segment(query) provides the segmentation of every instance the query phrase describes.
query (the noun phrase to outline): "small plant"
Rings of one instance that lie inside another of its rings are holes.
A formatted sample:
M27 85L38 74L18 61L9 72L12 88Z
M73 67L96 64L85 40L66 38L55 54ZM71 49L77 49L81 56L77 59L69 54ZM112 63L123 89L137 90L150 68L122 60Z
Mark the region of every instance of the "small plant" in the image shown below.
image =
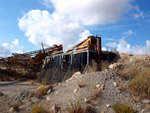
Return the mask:
M70 101L70 106L68 106L68 104L66 109L68 113L97 113L96 109L90 105L81 106L81 103L80 105L79 101L74 103L73 105L72 101Z
M79 102L78 100L78 102L74 102L74 105L72 101L70 101L70 106L67 105L66 109L68 113L84 113L84 110Z
M43 106L42 106L35 104L34 104L32 108L32 113L46 113L46 112Z
M48 90L51 89L53 89L53 87L51 86L42 85L38 87L36 92L35 93L36 97L39 98L44 95L46 95Z
M115 104L112 106L114 111L116 112L114 113L135 113L135 111L132 107L131 105L125 103L123 104Z
M143 71L136 76L129 84L129 86L133 94L136 95L140 96L142 98L146 98L150 99L150 81L149 83L150 79L150 71L148 70L144 70L146 71Z

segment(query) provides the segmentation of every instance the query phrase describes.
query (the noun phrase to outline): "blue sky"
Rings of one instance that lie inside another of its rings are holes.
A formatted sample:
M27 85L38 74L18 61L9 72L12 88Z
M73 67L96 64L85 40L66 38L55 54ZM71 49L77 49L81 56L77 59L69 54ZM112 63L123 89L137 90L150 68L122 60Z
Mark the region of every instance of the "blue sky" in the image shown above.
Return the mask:
M150 1L146 0L87 0L50 0L1 0L0 3L0 56L5 57L11 55L12 52L19 52L36 50L41 48L41 42L51 47L54 44L63 44L65 49L69 48L78 43L86 38L90 35L101 35L102 39L102 45L116 48L119 52L123 52L137 54L150 54L150 6Z

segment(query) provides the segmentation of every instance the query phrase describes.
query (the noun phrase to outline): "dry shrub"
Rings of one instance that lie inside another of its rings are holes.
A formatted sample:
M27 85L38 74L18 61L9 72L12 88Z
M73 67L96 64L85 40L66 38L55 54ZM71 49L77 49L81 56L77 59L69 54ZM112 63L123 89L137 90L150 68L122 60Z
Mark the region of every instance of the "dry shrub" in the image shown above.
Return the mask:
M141 97L142 98L146 98L150 99L150 70L146 69L148 70L145 70L138 74L129 84L129 86L132 91L134 95L137 95Z
M125 80L129 80L133 79L134 76L136 76L137 72L138 74L137 67L133 66L134 67L130 66L125 66L127 67L123 67L123 69L118 69L115 71L118 76L122 79Z
M52 85L48 86L46 85L42 85L38 87L36 92L35 93L36 97L39 98L43 96L44 95L46 95L48 90L51 89L53 90L53 86Z
M71 106L67 105L66 109L68 113L84 113L84 108L82 108L81 104L80 104L78 100L78 102L74 102L74 105L72 101L70 101L70 105Z
M80 81L78 81L78 84L79 88L85 87L86 85L84 82Z
M66 109L68 113L97 113L96 109L90 105L86 105L82 107L80 103L78 102L74 102L74 103L73 105L72 101L70 101L70 106L68 106L68 104Z
M35 104L32 106L32 113L46 113L46 111L43 106L42 106Z
M131 105L125 103L123 104L114 104L112 107L115 112L116 113L135 113L135 111L132 107Z

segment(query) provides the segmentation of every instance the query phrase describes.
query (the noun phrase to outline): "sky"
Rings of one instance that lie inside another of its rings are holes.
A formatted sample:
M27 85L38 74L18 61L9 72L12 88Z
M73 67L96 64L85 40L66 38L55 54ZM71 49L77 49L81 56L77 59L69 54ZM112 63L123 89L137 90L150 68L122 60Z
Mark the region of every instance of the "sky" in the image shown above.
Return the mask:
M77 44L85 39L90 35L97 36L95 35L101 36L102 40L102 45L103 49L109 47L116 48L118 52L136 54L134 55L150 54L150 1L148 0L85 0L24 0L0 0L0 57L5 57L9 56L13 53L21 53L40 49L42 48L41 43L43 43L47 46L44 47L50 47L56 44L63 44L64 50L73 46Z

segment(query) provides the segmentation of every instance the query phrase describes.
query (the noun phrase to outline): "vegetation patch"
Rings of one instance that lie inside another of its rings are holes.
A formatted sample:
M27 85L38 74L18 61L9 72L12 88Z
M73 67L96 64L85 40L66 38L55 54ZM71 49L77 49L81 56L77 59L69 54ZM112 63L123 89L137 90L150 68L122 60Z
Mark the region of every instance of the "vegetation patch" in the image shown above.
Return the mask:
M45 113L46 112L43 106L42 106L35 104L34 104L32 108L32 113Z
M70 105L67 105L66 110L68 113L84 113L84 109L83 108L79 102L78 100L78 102L74 102L74 104L71 100L70 102Z
M74 102L74 104L71 100L70 103L70 105L67 105L66 110L68 113L97 113L96 109L92 106L91 105L87 105L83 106L79 103L79 100L78 102Z
M114 111L116 112L114 113L135 113L136 112L132 107L131 105L124 103L122 104L115 104L112 106Z
M144 70L146 71L143 71L136 76L129 84L129 86L133 94L136 95L140 96L142 98L146 98L150 99L150 71L148 70Z
M42 97L42 96L47 94L47 92L49 89L53 89L53 87L52 86L42 85L38 87L36 92L35 93L36 97L38 98Z

